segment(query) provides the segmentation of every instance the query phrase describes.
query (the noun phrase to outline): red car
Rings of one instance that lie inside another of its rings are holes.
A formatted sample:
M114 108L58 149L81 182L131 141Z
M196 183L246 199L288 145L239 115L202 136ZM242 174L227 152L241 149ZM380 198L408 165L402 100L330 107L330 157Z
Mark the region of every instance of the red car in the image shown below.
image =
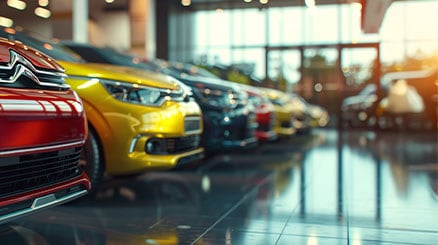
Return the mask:
M278 136L274 130L275 122L275 117L274 108L272 104L269 99L262 94L256 87L244 85L240 85L245 91L248 95L249 100L253 103L255 107L256 121L258 125L256 132L256 136L259 141L272 141L277 140Z
M82 102L76 94L64 81L66 76L62 68L51 58L31 48L16 42L11 42L0 38L0 224L10 221L24 215L53 206L58 205L88 193L91 185L88 178L79 165L81 150L87 135L87 125Z

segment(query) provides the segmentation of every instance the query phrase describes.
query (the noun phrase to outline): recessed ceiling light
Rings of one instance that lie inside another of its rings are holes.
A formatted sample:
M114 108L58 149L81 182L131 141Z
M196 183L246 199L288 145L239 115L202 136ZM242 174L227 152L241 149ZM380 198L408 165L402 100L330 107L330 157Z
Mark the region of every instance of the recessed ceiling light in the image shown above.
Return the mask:
M49 4L49 0L39 0L38 2L40 6L47 7Z
M181 4L184 6L190 6L191 4L191 0L181 0Z
M26 8L26 3L24 1L18 0L8 0L7 3L8 6L16 9L23 10Z
M36 15L43 18L48 18L52 15L51 14L50 10L46 9L42 7L37 7L34 12L35 14Z
M13 24L13 20L2 16L0 16L0 26L9 27L11 27Z

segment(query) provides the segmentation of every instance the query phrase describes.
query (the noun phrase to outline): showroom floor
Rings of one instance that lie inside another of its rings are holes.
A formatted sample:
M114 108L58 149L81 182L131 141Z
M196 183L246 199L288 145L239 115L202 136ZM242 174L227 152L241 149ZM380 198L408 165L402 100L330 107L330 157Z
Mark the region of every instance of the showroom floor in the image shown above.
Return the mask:
M134 177L109 180L102 187L95 199L86 198L21 219L2 227L0 235L0 244L174 244L258 244L262 245L279 244L355 244L438 244L438 146L436 133L416 133L349 131L339 135L335 129L314 130L310 135L300 135L291 139L262 145L255 150L247 152L221 154L206 160L198 167L174 171L150 173Z

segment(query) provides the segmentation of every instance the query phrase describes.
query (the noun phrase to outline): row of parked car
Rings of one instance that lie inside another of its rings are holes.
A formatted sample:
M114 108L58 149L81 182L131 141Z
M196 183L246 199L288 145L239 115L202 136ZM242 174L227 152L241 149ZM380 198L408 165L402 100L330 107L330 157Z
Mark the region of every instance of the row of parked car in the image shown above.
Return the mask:
M0 31L0 176L0 224L33 212L69 201L96 189L105 175L112 176L137 174L149 170L171 169L189 163L197 162L203 158L225 150L244 149L255 147L262 141L268 141L306 131L313 127L325 126L329 119L327 112L321 107L309 104L297 95L288 94L281 91L238 84L222 80L196 66L159 60L145 61L133 55L121 53L114 50L70 42L58 42L45 40L12 28L5 28Z

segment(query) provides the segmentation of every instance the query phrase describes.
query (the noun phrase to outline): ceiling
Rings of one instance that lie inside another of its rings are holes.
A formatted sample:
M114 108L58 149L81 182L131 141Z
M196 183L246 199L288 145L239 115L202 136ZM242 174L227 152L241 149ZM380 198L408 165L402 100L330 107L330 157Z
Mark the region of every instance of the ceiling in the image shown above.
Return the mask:
M273 7L296 6L306 6L306 2L310 2L314 1L315 6L322 5L360 3L362 6L362 30L366 33L378 33L386 11L393 1L401 1L399 0L268 0L266 4L260 3L260 0L246 0L248 1L240 0L191 0L190 6L182 6L181 0L168 0L169 5L178 11L193 11L208 10L225 9L248 8L266 8Z
M263 8L272 7L295 6L306 6L306 0L267 0L267 3L265 4L260 3L260 0L251 0L250 2L246 2L243 0L191 0L191 4L190 7L185 7L181 5L181 0L169 0L169 2L175 6L187 9L188 10L205 10L221 8L223 9L238 8ZM358 3L362 0L314 0L316 5L339 4L354 3Z

